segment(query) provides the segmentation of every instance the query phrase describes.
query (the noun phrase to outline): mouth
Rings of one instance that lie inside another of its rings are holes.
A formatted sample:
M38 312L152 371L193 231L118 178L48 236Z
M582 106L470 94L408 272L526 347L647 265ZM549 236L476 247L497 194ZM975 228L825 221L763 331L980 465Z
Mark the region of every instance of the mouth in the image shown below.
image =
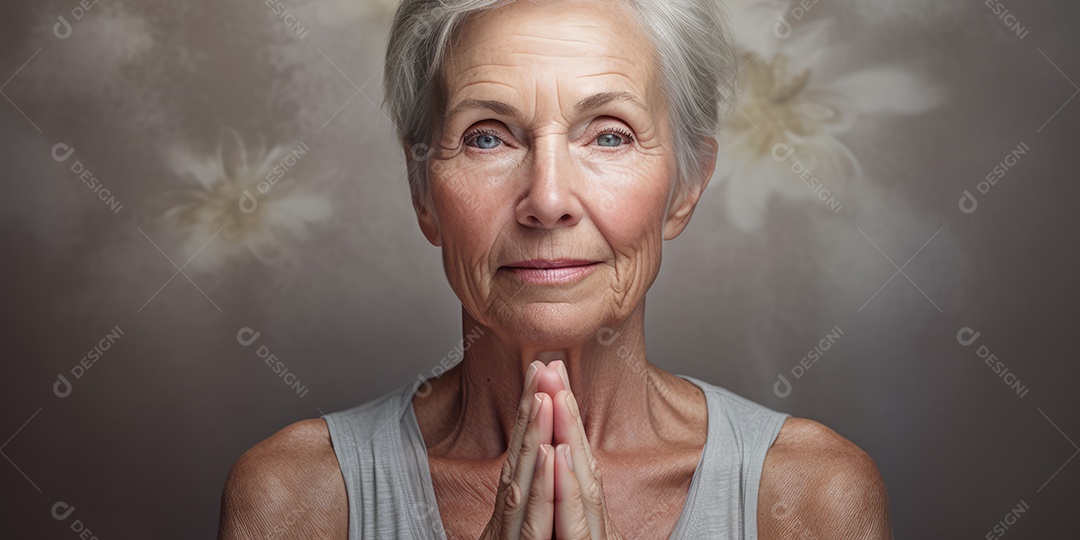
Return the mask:
M598 264L597 261L566 259L557 259L553 260L541 259L532 259L534 260L522 261L505 266L509 268L540 269L552 269L576 267L588 266L594 264Z
M562 285L576 283L591 274L601 263L597 261L564 259L551 260L543 259L535 259L514 263L504 267L513 277L527 284L548 285Z

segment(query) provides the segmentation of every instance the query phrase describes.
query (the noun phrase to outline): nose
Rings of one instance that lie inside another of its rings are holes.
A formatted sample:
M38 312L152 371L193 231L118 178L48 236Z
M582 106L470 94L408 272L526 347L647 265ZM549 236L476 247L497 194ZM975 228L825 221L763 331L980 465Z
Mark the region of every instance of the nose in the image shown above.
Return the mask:
M569 152L568 143L565 137L553 135L534 140L533 154L528 171L527 192L515 211L518 222L528 227L551 229L573 226L581 219L582 207L577 194L581 175Z

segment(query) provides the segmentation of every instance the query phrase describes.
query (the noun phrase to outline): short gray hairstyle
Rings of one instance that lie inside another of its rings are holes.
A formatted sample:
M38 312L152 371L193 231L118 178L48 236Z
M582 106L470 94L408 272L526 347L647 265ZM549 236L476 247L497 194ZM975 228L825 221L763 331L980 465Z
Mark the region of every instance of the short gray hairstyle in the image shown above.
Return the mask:
M702 178L702 159L716 149L704 139L719 137L719 126L734 88L735 54L729 35L725 10L719 0L612 0L626 6L651 40L656 52L662 86L667 98L670 124L678 173L673 189L684 190L692 179ZM431 203L427 159L432 153L447 105L440 69L457 30L470 14L505 5L515 0L402 0L393 19L385 58L384 101L396 126L399 140L411 148L411 155L406 155L409 183L414 205Z

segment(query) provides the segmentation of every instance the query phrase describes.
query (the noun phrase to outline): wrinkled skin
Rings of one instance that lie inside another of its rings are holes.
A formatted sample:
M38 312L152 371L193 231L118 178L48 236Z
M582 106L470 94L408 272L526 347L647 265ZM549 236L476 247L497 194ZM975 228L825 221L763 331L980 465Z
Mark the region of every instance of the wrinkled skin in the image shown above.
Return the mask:
M703 177L688 179L685 189L676 189L671 131L650 43L629 14L613 1L517 1L468 19L446 62L444 75L447 107L456 109L467 100L496 100L510 107L459 109L444 118L435 150L406 147L410 167L428 168L432 203L415 205L423 235L441 250L448 282L461 302L465 359L418 392L411 402L425 443L438 506L439 522L449 538L668 538L682 511L707 436L706 398L696 386L646 361L644 322L645 295L659 271L663 241L676 238L686 227L714 166L715 152L702 165ZM855 445L816 421L789 417L765 457L756 514L759 538L889 538L889 520L884 485L873 461ZM349 526L348 496L325 421L313 419L294 423L245 452L230 472L223 496L219 538L344 538ZM581 259L597 262L589 276L572 284L523 283L507 266L528 259ZM613 92L635 98L611 100L578 110L578 103L597 94Z
M433 459L434 481L442 502L465 497L439 486L439 459L449 459L446 476L455 477L453 457L486 456L524 469L504 469L487 534L515 536L521 527L541 537L554 526L558 538L618 536L594 473L597 463L589 440L670 457L672 466L653 471L668 498L683 498L704 440L704 398L693 384L660 372L645 360L643 311L645 295L659 272L663 242L681 234L708 179L696 179L691 190L676 190L676 164L664 94L659 85L651 43L631 15L618 4L606 2L517 2L470 18L444 67L448 114L441 126L438 148L421 166L428 167L433 206L418 205L417 218L428 241L441 248L447 279L462 304L464 333L481 333L470 343L463 363L434 383L433 396L413 400ZM599 263L588 277L571 285L533 284L519 281L506 266L530 259L578 259ZM528 367L538 358L540 369L565 372L566 385L546 389L526 446L516 437L533 391L521 386ZM580 109L583 100L604 92L631 96ZM508 478L519 478L510 493L513 520L499 515L507 505ZM469 101L503 101L503 108L467 106ZM531 484L537 509L525 510ZM672 504L664 517L670 521L682 504ZM571 449L572 470L567 466L563 443ZM439 503L446 514L462 505ZM531 482L538 456L542 465Z

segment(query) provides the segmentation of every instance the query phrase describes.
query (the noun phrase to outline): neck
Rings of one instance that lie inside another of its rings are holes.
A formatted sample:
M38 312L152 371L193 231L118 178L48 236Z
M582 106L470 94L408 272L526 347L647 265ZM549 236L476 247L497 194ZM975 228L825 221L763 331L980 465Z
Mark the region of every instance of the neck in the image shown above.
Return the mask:
M478 322L462 309L464 360L432 383L431 399L418 404L424 411L428 426L435 426L427 443L430 453L451 457L455 455L495 458L505 452L511 439L526 372L531 363L538 359L546 363L558 359L564 362L570 382L570 388L578 402L589 441L595 451L603 452L604 447L618 447L623 450L642 442L642 431L648 429L656 411L650 405L650 394L665 396L665 387L671 381L647 361L644 334L644 305L643 301L625 321L616 327L602 329L586 341L557 347L521 346Z

